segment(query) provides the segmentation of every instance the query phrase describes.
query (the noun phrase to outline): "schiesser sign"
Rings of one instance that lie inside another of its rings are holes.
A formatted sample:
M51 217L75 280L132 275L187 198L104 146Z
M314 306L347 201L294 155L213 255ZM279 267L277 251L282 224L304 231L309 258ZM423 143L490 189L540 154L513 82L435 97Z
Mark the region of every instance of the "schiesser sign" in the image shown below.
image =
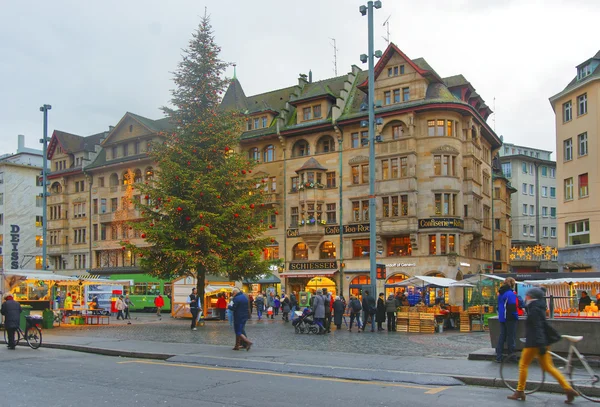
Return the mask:
M289 262L289 271L315 270L333 269L337 269L337 261L315 261L313 262Z
M454 218L429 218L425 219L419 219L419 229L436 228L440 228L463 229L464 227L464 222L462 219Z

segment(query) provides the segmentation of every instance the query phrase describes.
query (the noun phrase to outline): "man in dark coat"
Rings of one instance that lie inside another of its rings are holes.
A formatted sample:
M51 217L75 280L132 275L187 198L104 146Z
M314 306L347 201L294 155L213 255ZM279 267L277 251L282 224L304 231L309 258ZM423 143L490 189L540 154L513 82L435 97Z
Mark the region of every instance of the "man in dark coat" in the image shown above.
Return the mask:
M2 305L0 311L1 315L5 315L5 328L7 332L8 340L8 348L14 351L15 345L14 336L16 331L19 327L20 321L20 315L22 311L21 305L16 301L14 301L13 297L10 293L5 297L6 301Z
M384 293L380 293L377 301L376 310L376 316L377 328L378 332L383 331L384 331L384 329L382 325L384 323L386 319L386 312L385 297Z
M343 316L345 308L345 304L342 301L339 296L336 296L333 305L333 313L334 323L339 331L340 328L341 330L342 319L343 321Z
M249 351L253 343L254 342L249 341L245 334L245 325L249 317L249 309L247 297L236 287L232 291L232 304L227 307L233 311L234 328L236 337L236 343L233 350L239 350L241 344L245 343L246 350Z
M330 328L331 326L332 318L331 309L333 301L332 295L327 290L327 288L323 288L324 307L325 313L324 324L327 334L331 332Z
M371 332L375 332L375 323L376 303L375 299L370 294L368 290L365 290L362 302L363 316L364 318L362 330L364 331L370 317L371 319Z
M587 291L582 291L581 294L578 305L579 311L585 311L585 307L591 305L591 298L588 296Z

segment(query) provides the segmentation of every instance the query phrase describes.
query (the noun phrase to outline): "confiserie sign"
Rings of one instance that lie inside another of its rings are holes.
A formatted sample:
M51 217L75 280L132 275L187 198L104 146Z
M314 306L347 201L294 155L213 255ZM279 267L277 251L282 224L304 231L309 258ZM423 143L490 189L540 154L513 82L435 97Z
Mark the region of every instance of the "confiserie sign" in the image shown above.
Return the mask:
M464 222L462 219L452 218L429 218L427 219L419 219L419 228L423 229L432 228L445 228L464 229Z
M367 222L367 224L361 224L343 225L343 234L367 233L371 232L370 231L370 226ZM335 235L340 233L340 225L334 226L325 226L325 235Z
M337 261L316 261L312 262L289 262L289 270L292 271L310 270L331 269L337 269Z

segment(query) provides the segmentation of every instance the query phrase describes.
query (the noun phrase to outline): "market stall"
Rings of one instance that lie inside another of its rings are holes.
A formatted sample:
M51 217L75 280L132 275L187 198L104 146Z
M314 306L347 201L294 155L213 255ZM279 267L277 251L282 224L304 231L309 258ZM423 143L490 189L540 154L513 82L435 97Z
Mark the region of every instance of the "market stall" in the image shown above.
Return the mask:
M600 320L600 314L596 297L600 292L600 278L574 277L576 278L567 278L551 279L542 281L534 280L526 280L525 283L531 285L540 286L545 289L547 297L549 316L553 318L594 318ZM590 304L586 304L580 309L579 304L581 300L583 291L590 299Z
M195 288L197 283L195 278L187 276L173 281L172 306L171 315L176 318L191 318L191 314L188 302L188 298L193 288ZM205 290L205 294L202 307L205 318L218 318L218 313L216 308L217 296L220 293L225 293L228 297L235 286L233 282L223 281L222 277L209 280L207 275Z

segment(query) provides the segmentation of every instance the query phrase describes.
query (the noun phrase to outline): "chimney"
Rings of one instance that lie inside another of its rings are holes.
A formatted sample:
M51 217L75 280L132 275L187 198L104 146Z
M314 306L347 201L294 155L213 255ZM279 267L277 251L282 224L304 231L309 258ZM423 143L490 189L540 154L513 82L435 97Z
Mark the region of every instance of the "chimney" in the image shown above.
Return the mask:
M309 70L308 81L310 83L312 83L312 70Z
M307 80L307 75L305 74L300 74L298 80L298 85L302 88L308 83Z
M24 148L25 136L20 134L19 136L18 134L18 146L17 153L22 152Z
M113 130L114 128L114 126L110 125L109 126L109 132Z

